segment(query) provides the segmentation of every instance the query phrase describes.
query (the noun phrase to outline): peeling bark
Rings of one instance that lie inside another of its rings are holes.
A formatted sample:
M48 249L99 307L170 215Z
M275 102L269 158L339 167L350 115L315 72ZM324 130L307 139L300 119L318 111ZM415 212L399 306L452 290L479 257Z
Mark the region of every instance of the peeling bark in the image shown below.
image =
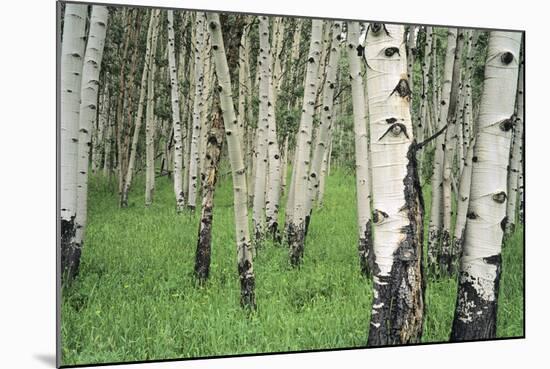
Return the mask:
M368 65L367 78L372 174L373 188L374 263L373 267L374 295L368 341L368 346L415 343L420 341L424 316L422 259L422 228L423 204L416 162L416 143L414 139L409 107L411 98L407 80L407 67L405 46L402 40L403 26L389 24L378 27L372 24L367 34L365 53Z
M198 234L198 238L195 261L195 274L199 281L204 282L209 277L212 236L212 225L214 202L214 195L217 178L219 161L220 161L223 141L223 119L221 110L219 106L219 101L214 101L214 110L208 135L205 159L205 167L204 172L200 175L204 178L202 192L202 204L201 217ZM215 96L214 100L219 100Z
M501 252L503 231L501 223L506 214L506 188L507 176L506 169L510 144L511 127L509 123L514 111L518 77L519 53L522 33L514 32L490 31L485 71L485 78L477 123L478 130L474 152L470 198L459 277L456 308L450 340L457 341L476 339L490 339L495 337L499 281L501 269Z

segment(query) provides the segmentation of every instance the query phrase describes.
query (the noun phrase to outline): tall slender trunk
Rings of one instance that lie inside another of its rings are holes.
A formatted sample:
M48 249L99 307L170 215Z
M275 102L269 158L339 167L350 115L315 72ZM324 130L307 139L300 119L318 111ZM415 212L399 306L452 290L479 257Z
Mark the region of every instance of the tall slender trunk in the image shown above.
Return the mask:
M373 202L374 249L373 282L374 295L368 341L369 346L420 342L424 315L422 261L422 229L423 203L416 165L416 143L414 139L409 107L411 95L407 79L407 69L405 45L402 41L403 25L370 24L365 51L368 64L367 78L371 157Z
M522 170L521 164L522 164L523 129L523 116L524 112L523 99L523 90L524 86L523 75L523 62L520 63L519 70L519 78L516 102L517 110L515 115L514 128L514 138L512 144L512 148L509 168L507 190L508 195L507 199L506 216L506 223L505 232L507 236L514 232L516 223L516 218L517 203L519 191L518 187L520 183L518 179L519 175Z
M172 9L167 11L168 23L168 54L170 77L172 105L172 112L174 139L174 191L176 199L176 211L180 212L184 209L185 203L182 180L183 155L182 148L182 135L179 94L179 90L177 74L174 44L175 39L174 34L174 24L173 13Z
M460 181L457 197L457 212L454 235L452 250L452 254L453 258L459 258L462 252L464 232L466 223L466 219L470 197L472 169L472 163L475 141L474 141L469 144Z
M455 267L451 247L452 242L451 235L452 211L452 174L455 155L455 150L457 146L457 136L459 129L457 123L457 109L459 94L460 80L461 58L464 35L462 30L458 33L454 56L451 89L449 97L449 105L446 120L447 128L445 138L442 184L443 210L443 221L441 233L441 250L439 256L439 263L440 271L445 274L452 273Z
M295 164L296 168L294 182L294 199L292 219L289 224L287 237L290 248L290 261L293 266L297 266L301 261L303 255L305 239L305 228L307 205L307 189L308 175L307 171L310 160L313 118L315 110L315 104L317 92L318 74L321 49L321 42L323 26L323 21L312 19L311 37L309 51L307 58L307 66L302 111L299 128L296 141L297 143L296 148L297 152Z
M218 168L222 150L223 138L223 122L222 113L219 104L219 97L214 96L213 110L210 127L208 133L204 172L200 174L203 178L201 218L199 225L198 238L195 259L195 274L199 281L204 282L209 277L212 242L212 225L214 205L214 195L218 172Z
M258 57L259 81L259 113L256 149L255 183L253 205L253 214L252 218L254 230L254 242L257 247L262 242L265 235L265 221L264 217L265 197L268 156L269 108L270 68L269 19L265 16L259 16L259 31L260 53Z
M71 280L76 274L80 252L75 242L77 207L77 178L79 125L82 73L86 39L85 31L88 7L87 5L73 4L66 4L64 20L63 39L61 46L61 114L60 118L61 128L60 159L60 189L61 253L61 271L64 281Z
M255 280L253 269L253 260L252 249L249 236L247 201L246 178L242 147L237 135L238 129L238 122L234 111L231 81L219 18L218 13L207 13L208 29L212 38L212 49L218 82L218 91L220 95L220 103L222 111L229 156L232 171L237 250L237 260L241 289L241 306L255 308L255 294L254 290Z
M201 113L203 105L203 88L204 71L203 52L205 36L204 31L204 13L197 12L195 22L195 43L194 47L195 53L195 68L194 73L195 85L193 111L193 118L191 142L190 154L189 175L188 205L190 209L194 210L196 206L197 188L197 175L199 163L199 140L202 122L201 121Z
M147 89L146 127L146 172L145 205L150 206L153 200L155 179L155 147L154 142L156 127L154 109L155 100L154 99L154 78L157 67L156 64L155 57L157 46L159 21L160 15L160 10L156 9L153 9L151 15L154 19L154 24L152 33L151 46L152 59L150 65L150 70L148 74Z
M471 191L458 284L457 302L450 340L455 341L495 338L496 333L497 306L501 266L501 250L506 209L507 167L509 155L511 131L513 124L514 103L516 98L521 33L513 32L491 31L489 36L484 83L477 123L477 132L473 158Z
M440 251L440 246L443 221L443 172L445 153L445 135L440 135L435 140L434 166L431 181L431 214L428 233L428 262L430 269L436 268ZM444 127L447 122L450 100L456 44L457 32L456 28L449 28L447 34L447 47L444 68L444 72L442 88L439 104L439 112L436 131L438 131Z
M82 73L81 96L79 119L77 173L77 187L76 191L77 201L75 224L76 231L75 236L74 252L71 264L71 271L74 275L78 274L79 268L81 251L83 246L87 222L88 168L89 170L91 139L91 129L96 124L99 86L99 77L104 47L108 15L107 7L93 5L87 44L85 53Z
M350 69L350 78L351 82L355 140L356 194L357 192L357 212L359 237L358 248L361 271L363 275L369 276L373 269L372 234L369 182L369 159L367 129L364 89L360 66L361 58L358 54L359 26L359 22L348 22L348 54Z
M430 68L432 56L433 30L432 26L426 26L426 40L424 50L424 58L422 62L422 84L420 110L420 115L418 118L418 135L419 133L418 140L419 142L423 141L424 136L423 135L426 127L428 116L428 84L430 80ZM422 162L420 160L420 165Z
M282 197L286 192L287 178L288 158L289 152L289 137L290 136L286 135L284 141L283 148L283 152L281 156L281 192L280 196Z
M143 70L141 78L140 91L138 106L138 109L135 122L127 169L123 187L120 197L120 206L124 208L128 206L128 195L132 182L135 169L135 163L137 152L137 147L139 139L142 122L145 99L147 88L148 75L151 73L153 60L152 39L153 30L156 26L156 18L151 14L149 22L147 37L146 51Z
M333 122L333 104L338 66L338 62L340 57L341 22L332 22L332 27L326 27L332 30L332 38L329 51L329 60L326 66L326 75L324 79L321 117L318 129L318 133L309 175L306 209L306 222L305 220L306 234L311 219L314 201L317 196L320 180L322 163L329 146L329 135Z
M102 159L101 155L102 151L105 137L105 133L108 120L108 103L109 99L108 94L108 83L106 77L103 86L103 91L99 98L100 102L97 122L97 129L93 132L92 139L92 148L91 146L92 154L91 162L92 168L92 173L96 174L102 163Z

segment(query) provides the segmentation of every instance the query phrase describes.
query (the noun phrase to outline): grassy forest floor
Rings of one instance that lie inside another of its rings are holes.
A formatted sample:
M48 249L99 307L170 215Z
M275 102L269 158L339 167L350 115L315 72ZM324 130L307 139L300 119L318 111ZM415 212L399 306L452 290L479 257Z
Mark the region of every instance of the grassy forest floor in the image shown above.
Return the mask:
M89 189L89 221L79 277L73 285L63 291L62 312L62 365L224 355L365 346L369 324L372 294L371 283L360 275L357 253L355 183L353 172L334 168L327 182L324 206L314 212L306 244L303 266L298 269L289 268L287 248L268 243L259 251L255 261L257 312L249 317L240 309L233 218L231 175L220 178L215 199L212 258L210 280L202 288L194 282L193 268L200 211L175 215L172 185L167 177L158 178L154 204L149 209L143 206L144 180L139 176L134 184L128 209L119 209L115 185L100 177L91 178ZM503 273L500 287L497 336L502 337L522 336L523 329L523 229L519 229L508 241L503 252ZM426 297L427 314L422 342L448 341L456 299L456 281L451 278L437 280L428 275ZM429 191L425 191L425 207L429 210Z

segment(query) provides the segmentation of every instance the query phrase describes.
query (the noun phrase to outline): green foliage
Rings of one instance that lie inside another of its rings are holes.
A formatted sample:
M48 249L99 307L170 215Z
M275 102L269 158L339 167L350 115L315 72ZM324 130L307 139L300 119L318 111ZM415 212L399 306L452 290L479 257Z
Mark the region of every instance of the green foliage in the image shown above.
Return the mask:
M118 209L115 180L92 177L89 189L89 224L83 251L81 273L73 286L63 291L62 310L62 365L123 361L350 347L361 347L366 344L372 297L372 283L360 276L357 253L356 226L355 181L352 171L334 168L327 182L324 205L312 219L302 268L289 268L287 248L268 244L259 251L254 267L256 275L258 311L248 318L239 307L239 289L235 261L235 245L231 179L229 175L221 177L215 200L211 278L203 287L197 286L192 274L199 217L199 212L175 215L172 184L165 176L157 179L155 201L149 209L143 206L144 176L136 177L128 209ZM500 338L523 335L523 232L521 228L508 240L504 251L497 334ZM446 341L450 331L456 298L456 281L452 278L436 280L428 276L426 296L427 312L423 342ZM429 209L429 188L425 188L426 201Z

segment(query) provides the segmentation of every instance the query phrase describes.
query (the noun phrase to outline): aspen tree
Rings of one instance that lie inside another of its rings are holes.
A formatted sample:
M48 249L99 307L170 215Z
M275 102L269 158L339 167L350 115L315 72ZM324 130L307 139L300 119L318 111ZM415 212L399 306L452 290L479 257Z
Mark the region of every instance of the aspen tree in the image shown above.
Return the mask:
M146 95L148 76L151 72L154 59L152 48L152 42L153 30L157 25L157 18L155 17L151 13L147 35L146 48L146 52L144 62L144 66L141 78L140 91L137 115L136 115L128 165L123 188L121 193L120 206L123 207L128 207L128 195L132 182L135 169L135 163L137 152L137 147L139 139L142 122L144 105Z
M426 128L425 125L427 124L428 114L428 105L427 107L428 99L428 84L430 80L430 68L432 56L433 30L432 26L426 26L426 40L424 50L424 58L422 61L422 82L420 110L420 114L418 118L418 142L423 141L424 136L423 134Z
M217 13L207 13L208 29L212 38L212 50L218 83L217 89L220 97L220 104L222 111L226 138L231 166L233 182L234 203L237 249L237 260L241 289L241 306L255 308L255 294L254 290L255 280L253 268L253 254L249 236L246 181L246 177L242 146L237 135L238 123L234 109L230 76L219 17Z
M60 80L61 92L61 114L60 118L61 124L60 163L60 186L61 254L61 274L71 280L75 275L78 268L77 264L80 256L80 250L75 243L77 200L77 179L79 123L82 75L86 38L85 32L88 9L87 5L67 3L65 9L63 33L63 40L61 44L61 63Z
M83 245L87 222L88 171L89 165L91 141L91 130L97 120L97 113L100 71L103 54L107 24L108 12L106 7L93 5L92 9L88 39L84 59L82 74L80 110L79 117L78 150L77 169L78 169L76 194L77 198L77 208L75 221L76 227L74 251L74 257L70 271L77 275L79 267L81 251Z
M328 52L329 56L329 60L326 66L326 76L325 74L322 95L322 104L321 117L318 128L318 135L313 153L313 157L309 177L309 183L307 204L306 211L306 231L309 224L314 202L318 192L321 174L322 163L329 146L329 135L333 122L333 104L338 66L338 62L340 58L341 22L333 22L331 28L327 23L327 28L332 30L330 47Z
M197 174L199 166L199 140L202 123L201 118L201 113L203 105L203 88L204 70L203 51L205 38L204 29L205 17L203 12L197 12L195 20L195 43L194 47L195 59L194 79L195 83L192 130L190 154L189 175L188 205L190 209L194 210L196 205L197 187Z
M444 154L442 180L443 219L441 232L439 261L440 271L444 273L448 273L452 272L453 266L453 261L451 247L452 199L452 172L456 146L457 146L457 136L459 129L457 122L457 110L460 82L460 78L461 56L464 38L463 30L458 33L454 56L451 89L449 97L449 103L446 120L447 128L445 134Z
M514 104L516 97L521 33L515 32L491 31L489 36L484 83L477 123L477 132L473 158L471 192L459 275L456 307L450 339L456 341L494 338L496 334L496 326L498 295L501 266L501 252L503 233L503 221L506 215L507 166L509 155L511 130L513 123Z
M259 16L259 35L260 49L258 58L259 80L259 106L256 151L256 157L254 189L253 210L254 243L257 245L262 242L265 234L265 220L264 215L267 166L268 160L268 151L269 111L269 100L270 62L269 55L270 51L269 38L269 19L265 16Z
M307 58L307 66L305 82L304 95L300 124L297 136L296 154L294 180L294 200L292 218L289 223L287 238L290 248L290 261L293 266L297 266L302 261L305 239L305 228L307 205L307 187L308 175L307 170L310 160L313 118L315 110L315 105L317 90L319 63L319 59L321 51L321 42L323 26L323 21L312 19L311 37L309 51Z
M218 168L221 155L223 140L223 122L222 113L219 104L219 97L214 95L213 109L210 126L208 132L204 171L201 175L203 178L201 217L199 224L198 238L195 259L195 274L199 281L204 282L209 276L212 241L212 227L214 204L214 194L218 173Z
M368 65L367 78L372 175L374 243L373 287L374 295L368 341L369 346L420 342L424 309L421 266L422 250L422 198L416 165L416 145L409 109L411 94L407 80L407 68L405 44L403 40L403 26L375 23L370 25L366 38L365 57Z
M437 263L437 259L439 254L439 250L443 217L443 208L442 204L443 200L442 188L443 178L443 169L445 153L445 135L440 135L435 140L435 149L433 169L431 184L432 193L431 212L428 231L428 266L433 269ZM439 105L436 131L442 130L447 122L450 100L456 44L456 40L457 32L456 28L449 28L447 32L447 46L444 67L444 72L441 95L438 106Z
M354 120L356 182L358 227L359 237L358 248L361 271L363 275L368 275L372 269L372 233L370 199L369 186L369 153L368 153L366 112L363 80L360 64L362 56L358 56L359 25L358 22L348 22L348 54L352 95L353 116Z
M172 9L167 11L168 23L168 53L172 103L172 112L174 139L174 191L176 199L176 209L178 213L184 209L185 203L184 194L182 184L182 168L183 164L181 116L180 111L179 91L176 64L174 45L175 40L174 31L174 24L173 13Z
M507 191L508 195L507 199L506 218L506 226L505 230L507 236L514 232L516 223L516 218L517 203L519 191L518 187L520 183L519 179L519 175L522 170L521 166L522 160L523 130L523 116L524 112L523 101L523 62L520 63L519 70L519 78L516 101L517 110L515 115L514 130L514 137L512 143L512 149L510 159L508 178Z
M152 205L154 191L155 179L155 147L154 142L156 127L157 127L154 110L154 100L155 88L154 79L156 68L155 56L157 47L160 10L156 9L153 9L151 15L154 19L154 25L152 33L151 46L152 59L150 64L151 68L148 74L147 89L146 125L146 158L145 205L148 206Z

